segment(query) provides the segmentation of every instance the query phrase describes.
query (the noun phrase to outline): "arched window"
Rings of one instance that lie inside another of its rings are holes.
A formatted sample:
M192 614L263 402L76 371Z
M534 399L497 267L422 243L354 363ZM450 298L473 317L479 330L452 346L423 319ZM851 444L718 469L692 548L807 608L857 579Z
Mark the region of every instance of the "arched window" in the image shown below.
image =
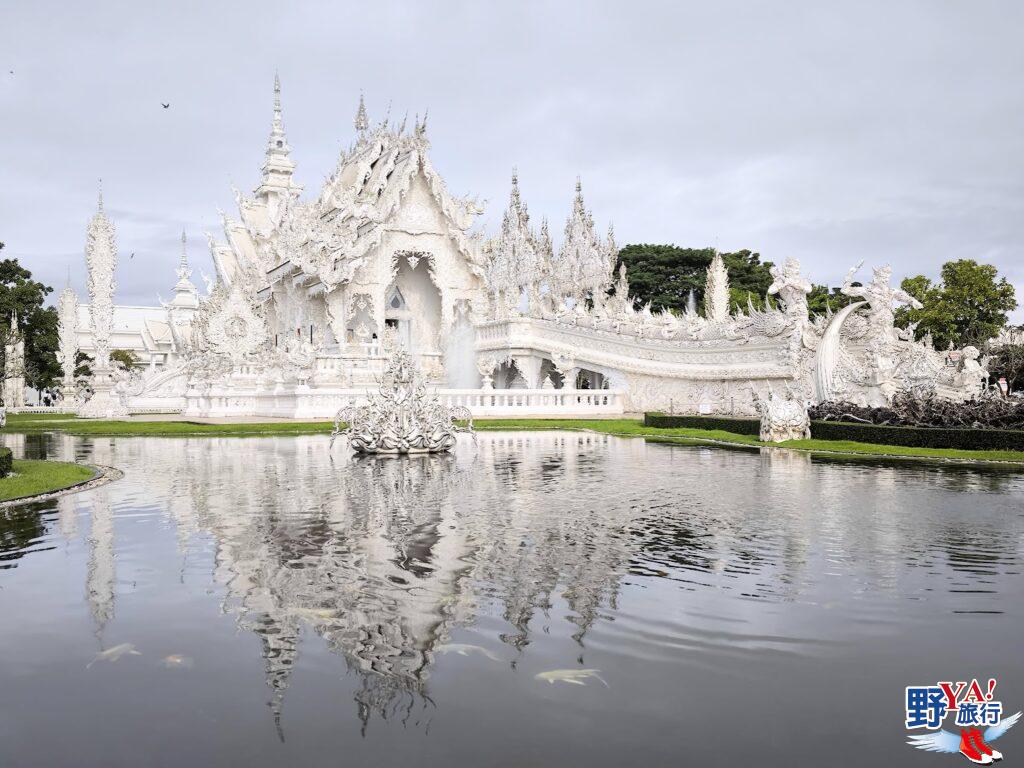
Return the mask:
M393 311L404 311L406 308L406 302L400 290L396 287L387 298L387 309Z

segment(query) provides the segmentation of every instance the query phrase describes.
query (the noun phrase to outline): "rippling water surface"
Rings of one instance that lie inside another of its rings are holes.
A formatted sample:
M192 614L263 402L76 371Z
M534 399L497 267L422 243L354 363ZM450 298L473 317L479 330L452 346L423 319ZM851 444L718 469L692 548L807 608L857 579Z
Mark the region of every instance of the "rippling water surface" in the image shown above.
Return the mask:
M1007 708L1024 709L1022 534L1024 529L1024 477L1006 472L813 460L784 452L741 452L564 433L486 434L449 457L357 461L322 437L247 439L84 438L6 435L18 456L80 459L122 468L126 477L102 488L0 512L0 766L557 765L603 766L732 763L742 765L938 765L955 759L918 752L903 744L902 688L935 680L996 677ZM1024 734L1009 733L999 749L1024 756Z

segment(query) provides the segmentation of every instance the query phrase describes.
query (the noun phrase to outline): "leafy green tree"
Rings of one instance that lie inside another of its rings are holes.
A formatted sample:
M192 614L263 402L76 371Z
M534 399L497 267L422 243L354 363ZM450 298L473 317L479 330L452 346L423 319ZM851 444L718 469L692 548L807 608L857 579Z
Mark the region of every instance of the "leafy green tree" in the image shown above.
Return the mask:
M117 349L111 351L110 358L113 363L125 370L130 370L139 364L140 360L133 350Z
M11 327L11 317L16 318L18 335L25 339L25 366L23 371L12 371L7 360L3 360L4 376L24 375L29 386L40 389L51 386L61 371L56 359L57 339L57 316L54 309L42 307L46 296L52 292L52 288L32 279L31 272L12 259L2 259L0 263L0 356L15 334Z
M842 293L839 287L831 287L820 285L813 285L811 292L807 295L809 313L813 315L825 315L830 311L835 312L853 302L853 298Z
M903 306L896 314L897 324L918 323L917 336L930 333L937 348L960 347L969 344L982 347L1006 325L1009 312L1017 307L1014 288L1004 277L1000 277L995 266L964 259L947 262L942 266L940 282L934 283L929 278L920 275L903 279L901 287L925 305L919 310Z
M81 351L77 351L75 359L75 369L74 376L76 380L87 380L91 378L92 374L92 368L93 358L89 355Z
M712 248L695 249L678 247L674 245L632 244L620 249L616 270L621 263L626 265L632 294L640 305L650 301L655 310L666 308L679 312L685 311L691 289L699 306L703 299L705 275L716 250ZM732 253L723 253L722 257L729 274L731 303L746 309L748 295L756 307L763 307L764 297L772 281L769 262L761 263L759 254L747 249Z
M58 314L54 307L38 308L33 309L25 320L25 373L27 385L35 389L41 394L42 390L58 386L62 374L62 369L57 359L56 352L59 345Z

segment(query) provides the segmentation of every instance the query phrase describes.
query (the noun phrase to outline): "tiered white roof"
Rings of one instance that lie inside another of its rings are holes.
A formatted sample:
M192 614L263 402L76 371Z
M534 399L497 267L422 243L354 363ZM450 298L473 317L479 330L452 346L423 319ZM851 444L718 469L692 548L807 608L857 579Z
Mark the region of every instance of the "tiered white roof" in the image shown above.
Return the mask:
M412 133L384 122L371 128L362 97L355 121L358 137L355 145L342 152L335 170L316 199L305 203L298 199L299 186L290 179L295 164L282 162L288 151L280 123L279 85L275 86L275 113L267 164L274 158L281 170L273 186L264 181L253 199L236 194L241 222L225 218L226 245L214 245L214 258L222 278L229 282L242 274L259 288L275 272L289 264L331 289L350 280L384 235L417 178L421 178L441 212L441 229L455 244L472 272L483 279L485 266L478 242L468 231L480 210L474 201L452 196L429 160L426 121L417 119Z

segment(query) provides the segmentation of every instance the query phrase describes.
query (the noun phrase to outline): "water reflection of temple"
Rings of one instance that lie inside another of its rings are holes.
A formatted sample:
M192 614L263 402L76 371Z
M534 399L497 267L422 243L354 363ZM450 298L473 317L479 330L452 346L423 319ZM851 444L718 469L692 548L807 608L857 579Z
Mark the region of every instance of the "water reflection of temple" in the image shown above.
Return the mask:
M426 698L429 672L439 646L450 641L454 628L473 624L481 603L497 604L510 629L501 636L513 656L529 643L529 624L534 615L561 599L568 608L576 639L581 642L603 606L614 604L618 582L630 563L629 508L573 500L574 478L579 474L602 474L621 452L642 449L641 441L616 441L600 436L566 434L484 435L450 455L361 460L338 450L330 457L321 441L263 440L206 439L120 442L119 464L164 467L162 474L146 478L154 496L165 500L176 525L179 547L186 556L194 536L212 535L215 546L214 578L225 587L224 610L234 615L240 627L260 637L272 708L279 719L303 630L311 630L363 680L355 700L364 722L374 712L386 717ZM104 566L106 546L92 540L96 564L90 561L89 594L98 616L113 608L103 593L112 576ZM96 504L94 530L100 537L108 524L101 504ZM98 442L93 460L102 462L106 447ZM547 503L541 503L536 489L548 487Z
M815 601L848 597L898 600L947 580L952 593L1019 567L1019 535L1007 531L1006 517L984 502L985 495L1017 498L1021 483L1014 476L901 466L834 465L786 451L732 452L706 448L671 449L643 442L572 433L482 434L450 456L355 460L339 448L329 455L324 437L242 440L231 438L119 440L57 438L34 447L126 469L126 482L58 501L48 514L54 528L74 539L80 527L88 547L85 591L93 621L100 634L115 611L117 530L124 531L122 511L169 516L183 560L213 551L213 579L223 587L223 609L260 642L271 707L279 719L298 654L308 652L311 637L335 654L360 682L354 695L359 716L403 717L415 707L429 707L430 673L445 643L463 640L461 630L498 616L505 622L488 636L505 644L501 658L514 663L540 626L566 622L581 649L604 614L614 612L625 575L671 579L692 594L679 604L712 605L759 638L787 632L763 601ZM935 514L927 499L950 491L973 500L971 514ZM0 550L21 551L0 517ZM44 525L17 519L38 540ZM824 578L841 572L842 588ZM720 600L725 592L743 599Z

